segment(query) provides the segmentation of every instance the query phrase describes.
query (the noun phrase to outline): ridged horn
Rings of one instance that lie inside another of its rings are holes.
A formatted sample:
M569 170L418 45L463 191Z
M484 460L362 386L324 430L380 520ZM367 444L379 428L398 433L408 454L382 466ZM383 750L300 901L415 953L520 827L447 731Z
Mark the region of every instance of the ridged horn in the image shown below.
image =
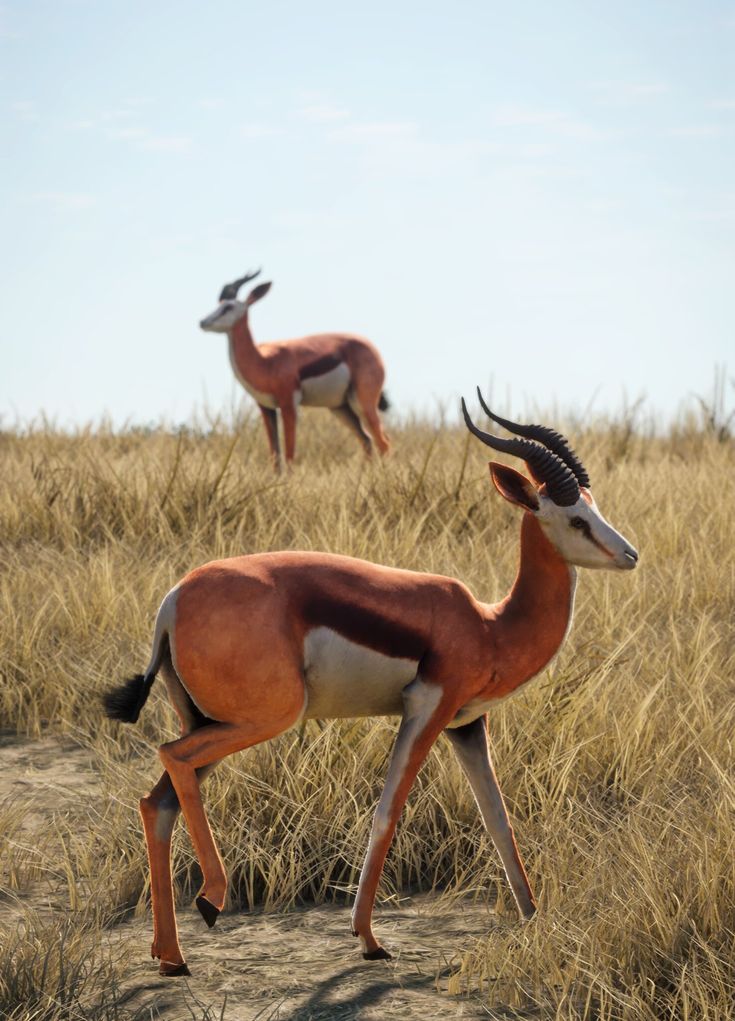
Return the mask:
M249 271L243 277L236 280L231 283L227 284L222 288L219 298L220 301L229 300L233 300L237 298L239 289L246 283L252 280L261 273L261 269L254 271Z
M554 430L538 424L524 425L513 422L495 414L486 404L478 386L477 393L479 401L484 411L489 418L509 431L526 438L536 440L548 448L562 460L570 469L581 487L590 488L590 481L589 476L582 462L572 449L566 437Z
M570 506L576 503L580 495L580 489L576 478L571 470L561 458L536 441L531 439L501 438L485 432L476 427L470 417L463 397L461 403L464 420L469 430L486 445L497 451L519 457L525 461L537 483L546 485L546 492L550 499L559 506Z

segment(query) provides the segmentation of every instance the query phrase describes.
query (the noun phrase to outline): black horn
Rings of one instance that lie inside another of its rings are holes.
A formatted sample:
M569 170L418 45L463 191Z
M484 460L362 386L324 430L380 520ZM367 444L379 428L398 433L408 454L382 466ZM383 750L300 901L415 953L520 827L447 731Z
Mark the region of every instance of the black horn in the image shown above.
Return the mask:
M570 506L576 503L580 495L579 485L572 471L560 457L533 439L504 439L482 431L471 420L463 397L461 403L464 419L468 429L484 443L495 450L521 458L527 463L536 482L540 484L545 482L547 495L559 506Z
M516 423L501 417L492 412L485 402L478 386L477 393L479 401L484 411L489 418L509 431L526 438L538 441L559 457L570 469L580 485L586 488L590 488L590 479L585 467L570 446L566 438L558 432L547 427L538 424L524 425Z
M220 301L237 299L239 289L246 283L252 280L261 273L261 269L254 271L250 271L240 278L224 286L221 291L219 298Z

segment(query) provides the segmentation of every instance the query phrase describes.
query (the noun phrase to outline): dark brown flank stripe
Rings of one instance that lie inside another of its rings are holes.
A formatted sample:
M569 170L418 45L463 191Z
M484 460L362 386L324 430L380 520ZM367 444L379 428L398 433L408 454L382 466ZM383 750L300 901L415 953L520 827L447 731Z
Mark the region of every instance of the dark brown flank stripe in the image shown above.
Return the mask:
M331 599L327 596L321 595L308 600L303 607L304 617L308 629L326 627L337 632L345 638L356 643L391 657L420 661L429 645L425 636L386 616L382 616L372 608L368 610Z
M344 362L342 358L339 354L328 354L316 360L303 366L299 370L299 379L301 380L325 374Z

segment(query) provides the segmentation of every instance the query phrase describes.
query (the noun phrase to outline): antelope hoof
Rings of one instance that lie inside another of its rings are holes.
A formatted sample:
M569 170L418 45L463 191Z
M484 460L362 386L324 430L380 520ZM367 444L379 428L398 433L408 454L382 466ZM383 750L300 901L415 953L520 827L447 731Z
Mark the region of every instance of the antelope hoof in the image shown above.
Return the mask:
M376 949L368 952L364 952L362 956L366 960L370 961L377 960L392 960L392 955L381 946L378 946Z
M196 905L207 925L210 929L214 927L216 920L221 911L202 895L201 895L196 898Z
M159 968L159 974L166 977L190 976L191 973L186 963L174 964L165 961L161 961Z

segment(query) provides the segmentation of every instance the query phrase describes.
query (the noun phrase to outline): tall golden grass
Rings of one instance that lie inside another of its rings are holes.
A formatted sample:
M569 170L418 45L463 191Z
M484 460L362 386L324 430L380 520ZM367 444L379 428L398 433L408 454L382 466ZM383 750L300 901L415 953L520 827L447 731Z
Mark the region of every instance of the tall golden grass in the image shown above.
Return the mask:
M728 438L684 419L663 435L640 435L626 420L601 421L571 434L590 471L600 509L641 550L640 570L623 576L581 571L573 631L551 669L490 715L493 755L541 910L533 922L521 927L498 862L447 743L440 738L413 791L387 864L381 894L410 889L463 890L496 903L497 924L484 943L469 947L450 984L454 992L481 988L489 1008L557 1018L720 1020L735 1016L735 884L733 739L735 450ZM90 750L99 768L102 796L84 807L85 825L32 847L15 839L22 804L0 807L3 884L10 896L28 889L48 867L57 869L69 896L67 917L25 913L23 925L0 946L0 1015L12 1018L62 1018L127 1016L113 993L127 962L104 950L104 933L129 911L146 911L147 871L136 801L157 775L156 746L175 733L174 718L158 683L137 727L127 729L102 719L100 692L147 662L155 612L162 595L188 568L217 557L273 549L322 549L459 577L487 602L506 594L518 557L519 516L489 489L485 451L461 430L413 420L392 427L393 455L379 463L366 463L325 415L313 415L300 432L299 464L286 477L273 476L259 423L250 418L173 430L83 430L71 435L48 426L0 432L0 722L24 735L63 734ZM225 762L206 784L205 801L231 880L229 906L280 909L301 901L343 898L353 892L396 721L313 723ZM183 827L178 827L173 852L180 901L195 895L199 874Z

